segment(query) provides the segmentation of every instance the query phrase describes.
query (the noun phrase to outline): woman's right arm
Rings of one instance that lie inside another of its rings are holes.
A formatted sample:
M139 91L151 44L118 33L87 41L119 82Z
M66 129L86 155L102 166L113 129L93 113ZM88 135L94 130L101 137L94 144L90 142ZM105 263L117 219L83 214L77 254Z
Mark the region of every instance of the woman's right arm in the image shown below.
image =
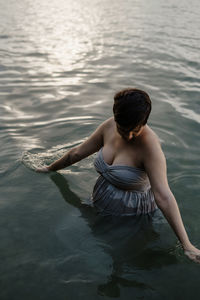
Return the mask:
M106 121L101 124L93 133L89 138L80 145L71 149L64 155L59 159L52 163L51 165L36 169L37 172L43 172L45 173L51 171L56 171L67 167L83 159L96 152L102 147L103 147L103 143L104 131L107 125L108 121L107 119Z

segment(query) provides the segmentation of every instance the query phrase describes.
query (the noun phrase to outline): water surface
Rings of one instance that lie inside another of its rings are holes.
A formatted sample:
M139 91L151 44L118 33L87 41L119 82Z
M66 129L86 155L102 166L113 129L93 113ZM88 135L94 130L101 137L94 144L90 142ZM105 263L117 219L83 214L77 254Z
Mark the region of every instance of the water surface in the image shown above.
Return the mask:
M38 174L33 171L36 166L51 162L67 150L83 141L98 125L112 114L112 99L115 92L126 87L137 87L145 90L150 94L153 104L153 109L149 124L158 134L167 159L169 183L179 205L186 228L193 243L200 247L199 191L200 167L199 163L200 131L200 112L199 99L200 85L199 74L200 68L199 1L156 0L148 1L141 0L111 1L66 0L6 1L0 0L0 110L1 122L0 129L1 147L0 160L1 192L0 203L1 299L106 299L192 299L200 296L199 277L199 267L185 258L169 225L161 219L155 224L150 224L148 218L130 219L100 218L89 206L79 204L87 202L97 175L93 168L93 156L57 174L50 175Z

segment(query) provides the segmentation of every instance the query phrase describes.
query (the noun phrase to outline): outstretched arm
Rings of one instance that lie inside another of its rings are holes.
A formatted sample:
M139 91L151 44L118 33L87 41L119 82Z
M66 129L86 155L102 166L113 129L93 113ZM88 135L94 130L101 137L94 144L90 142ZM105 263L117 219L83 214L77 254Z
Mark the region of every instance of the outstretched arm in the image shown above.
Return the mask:
M67 167L81 160L98 151L103 145L103 135L107 120L105 122L101 124L87 140L80 145L71 149L64 155L59 159L54 162L50 165L42 168L39 168L35 171L39 172L43 172L56 171Z
M145 144L144 157L144 163L145 169L148 175L155 198L156 203L163 213L165 217L177 236L182 245L183 248L186 255L197 262L200 262L200 251L192 245L189 239L184 226L176 200L168 185L167 175L166 160L157 137L153 137L153 140L147 140Z

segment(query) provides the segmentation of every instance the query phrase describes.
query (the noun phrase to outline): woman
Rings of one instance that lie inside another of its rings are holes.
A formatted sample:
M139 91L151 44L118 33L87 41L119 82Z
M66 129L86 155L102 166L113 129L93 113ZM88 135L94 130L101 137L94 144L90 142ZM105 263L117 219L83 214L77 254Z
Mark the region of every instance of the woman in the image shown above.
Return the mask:
M166 161L157 136L147 124L148 117L151 111L151 101L147 93L141 90L135 89L126 89L117 93L114 97L114 103L113 110L114 116L103 122L88 139L80 145L71 149L61 158L50 165L36 170L42 172L56 171L67 167L98 151L95 161L95 168L100 174L95 185L92 196L92 200L95 207L104 215L121 215L119 216L131 215L135 216L154 212L158 206L171 226L178 238L187 256L196 262L200 262L200 250L193 246L190 242L184 227L176 201L168 185L166 166Z

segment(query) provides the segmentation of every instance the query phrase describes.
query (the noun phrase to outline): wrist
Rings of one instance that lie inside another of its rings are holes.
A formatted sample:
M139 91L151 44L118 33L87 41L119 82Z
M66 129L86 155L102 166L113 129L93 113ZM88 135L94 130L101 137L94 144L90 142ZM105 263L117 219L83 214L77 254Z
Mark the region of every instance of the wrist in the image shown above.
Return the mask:
M195 247L192 245L190 241L186 242L188 243L182 243L183 250L186 251L190 251L194 250Z
M53 169L51 165L49 165L48 167L47 165L47 169L50 173L50 171L53 171Z
M55 168L54 164L52 164L47 167L47 168L49 172L53 171L57 171L56 166Z

